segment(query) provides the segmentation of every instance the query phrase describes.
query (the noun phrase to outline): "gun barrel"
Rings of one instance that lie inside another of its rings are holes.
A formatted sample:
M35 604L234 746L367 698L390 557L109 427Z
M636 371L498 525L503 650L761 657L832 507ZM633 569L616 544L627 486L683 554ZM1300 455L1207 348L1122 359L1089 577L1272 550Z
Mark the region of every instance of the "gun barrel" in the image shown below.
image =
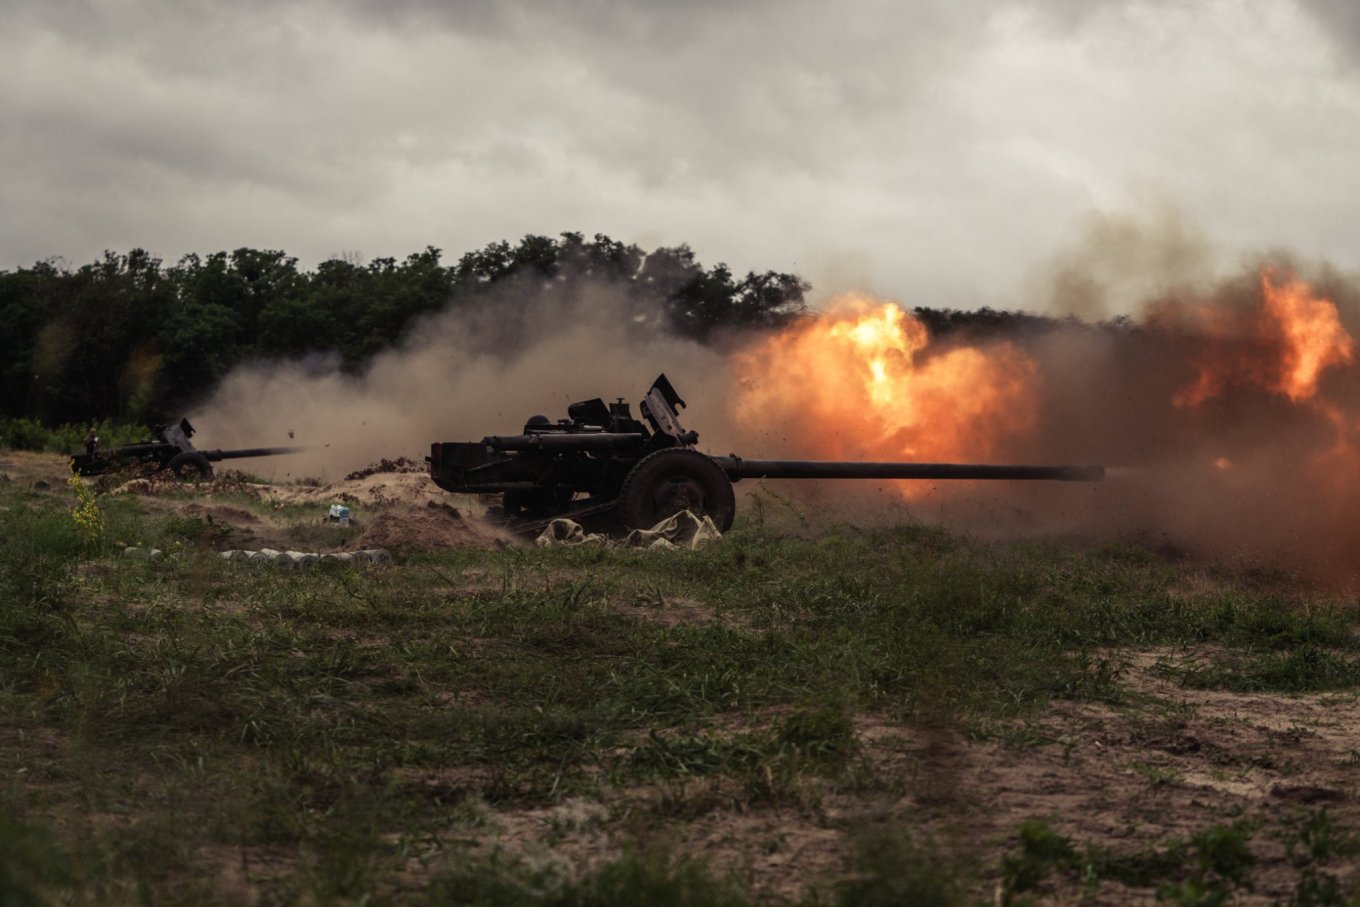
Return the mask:
M160 442L149 442L116 447L100 451L101 454L113 457L138 457L144 455L151 455L162 454L168 451L174 453L174 448L170 445Z
M1104 466L1084 465L1025 465L888 462L750 460L733 456L711 458L735 481L744 478L813 479L980 480L1046 480L1091 482L1104 480Z
M303 451L304 447L269 447L265 448L238 449L234 450L203 450L199 451L208 461L215 462L224 460L271 456L295 453Z

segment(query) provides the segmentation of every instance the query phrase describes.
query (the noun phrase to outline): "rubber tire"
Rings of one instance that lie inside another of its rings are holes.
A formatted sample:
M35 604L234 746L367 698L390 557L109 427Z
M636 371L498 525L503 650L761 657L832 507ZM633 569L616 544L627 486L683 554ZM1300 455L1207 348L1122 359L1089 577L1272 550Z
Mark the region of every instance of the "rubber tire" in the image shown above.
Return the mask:
M621 486L617 511L621 521L628 529L648 529L677 512L687 509L711 518L720 531L728 532L735 516L735 497L731 482L725 472L707 456L695 450L679 448L668 448L650 454L640 460L625 477Z
M192 477L205 481L211 480L213 476L213 469L211 463L199 452L182 452L173 457L167 464L167 468L177 477L181 479Z

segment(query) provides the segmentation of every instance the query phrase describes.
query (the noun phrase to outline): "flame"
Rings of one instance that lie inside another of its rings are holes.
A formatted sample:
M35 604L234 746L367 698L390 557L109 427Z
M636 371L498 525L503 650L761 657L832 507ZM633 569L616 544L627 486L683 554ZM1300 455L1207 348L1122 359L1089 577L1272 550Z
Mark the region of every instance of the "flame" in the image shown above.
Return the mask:
M831 459L947 461L987 459L1004 439L1028 434L1036 420L1037 365L1015 345L1007 342L978 346L935 347L924 324L895 304L849 294L833 300L825 313L760 340L734 357L733 366L740 391L735 401L736 417L743 422L780 426L792 455Z
M1343 327L1334 301L1317 296L1309 284L1293 276L1278 284L1271 269L1260 272L1261 306L1244 312L1205 305L1192 314L1205 344L1196 357L1199 375L1194 383L1177 393L1173 402L1179 407L1194 407L1223 394L1229 387L1253 387L1286 397L1296 404L1316 398L1322 372L1332 366L1350 364L1354 358L1354 340Z
M942 518L996 532L1000 502L1009 501L1020 518L1075 531L1153 533L1191 551L1296 566L1313 577L1360 587L1360 359L1342 316L1357 317L1297 276L1270 269L1225 281L1201 297L1160 299L1139 318L1096 326L1053 322L1045 332L1019 330L1020 317L988 334L1007 339L964 343L961 331L939 339L900 305L859 296L840 296L822 314L750 340L730 358L733 415L744 446L763 457L796 459L1067 463L1089 461L1121 466L1095 494L1002 483L955 497L952 484L891 483L905 497L929 494ZM985 497L984 513L969 508Z
M1336 305L1332 301L1314 296L1310 286L1297 278L1290 278L1285 285L1277 287L1273 282L1271 273L1267 271L1260 275L1267 317L1276 324L1285 342L1281 380L1276 388L1296 402L1316 396L1319 374L1328 366L1352 363L1354 356L1354 341L1341 324Z

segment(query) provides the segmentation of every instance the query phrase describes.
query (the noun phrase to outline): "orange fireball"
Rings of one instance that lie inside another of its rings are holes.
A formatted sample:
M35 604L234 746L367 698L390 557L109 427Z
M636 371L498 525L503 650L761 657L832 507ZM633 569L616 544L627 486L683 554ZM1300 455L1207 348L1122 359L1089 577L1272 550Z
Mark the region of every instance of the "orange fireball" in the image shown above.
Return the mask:
M1255 387L1288 397L1295 404L1315 398L1321 374L1329 367L1348 364L1354 360L1354 341L1342 325L1335 302L1315 295L1309 284L1293 276L1278 284L1269 268L1260 274L1261 306L1244 312L1206 306L1193 312L1205 342L1195 362L1199 373L1195 382L1175 395L1175 405L1194 407L1222 394L1231 387Z
M831 459L947 461L988 459L1003 439L1028 434L1036 420L1037 366L1012 343L937 347L923 324L896 304L851 294L835 299L825 313L760 340L736 356L733 366L737 381L736 416L742 422L780 426L785 455Z
M1275 325L1284 343L1280 379L1275 388L1296 402L1316 395L1320 373L1329 366L1347 364L1354 359L1354 341L1341 324L1336 306L1332 301L1314 296L1311 288L1307 283L1292 277L1282 286L1274 285L1270 271L1262 272L1261 280L1267 318Z

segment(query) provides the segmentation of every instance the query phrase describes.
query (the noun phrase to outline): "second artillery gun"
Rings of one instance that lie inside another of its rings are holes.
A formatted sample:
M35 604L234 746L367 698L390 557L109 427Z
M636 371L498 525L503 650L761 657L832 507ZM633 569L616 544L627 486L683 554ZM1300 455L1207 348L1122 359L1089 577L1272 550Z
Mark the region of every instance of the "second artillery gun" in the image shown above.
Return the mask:
M139 443L99 450L93 439L87 441L84 451L72 454L72 468L81 476L99 475L127 465L139 463L157 470L168 470L178 477L213 478L212 463L224 460L270 456L299 452L300 447L274 447L228 450L198 450L189 440L196 431L185 417L175 425L157 426L152 430L153 438Z
M658 377L639 406L646 423L633 418L623 399L607 404L600 398L570 404L567 419L552 422L544 416L530 417L521 434L485 437L480 442L435 442L427 459L433 482L451 493L500 494L504 516L513 527L525 532L537 532L555 518L621 523L626 528L649 528L683 509L706 515L725 533L736 515L733 483L747 478L796 479L1056 480L1089 482L1104 479L1104 467L925 463L763 460L707 455L696 449L698 434L682 427L677 412L686 406L664 374Z

